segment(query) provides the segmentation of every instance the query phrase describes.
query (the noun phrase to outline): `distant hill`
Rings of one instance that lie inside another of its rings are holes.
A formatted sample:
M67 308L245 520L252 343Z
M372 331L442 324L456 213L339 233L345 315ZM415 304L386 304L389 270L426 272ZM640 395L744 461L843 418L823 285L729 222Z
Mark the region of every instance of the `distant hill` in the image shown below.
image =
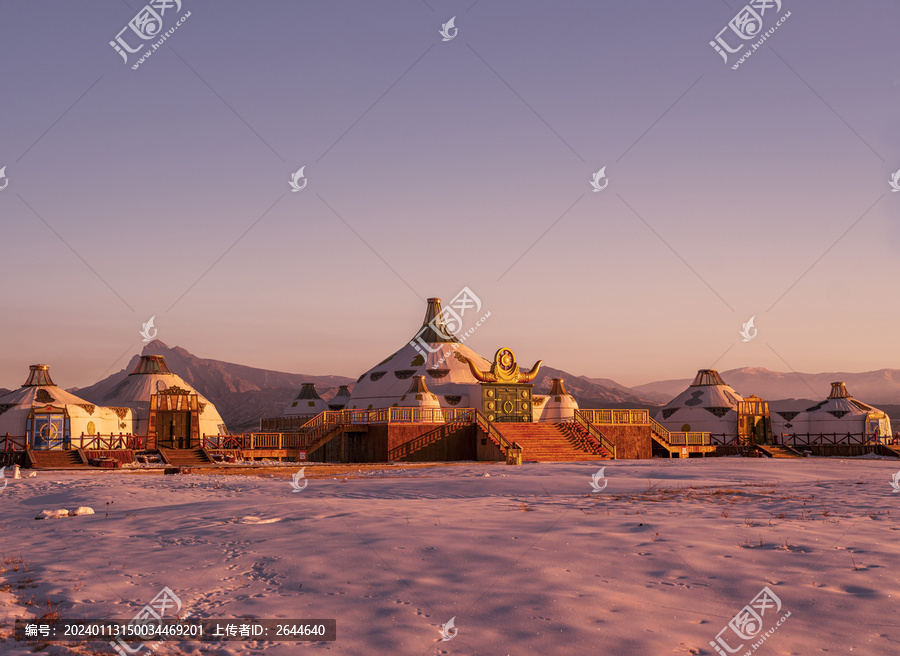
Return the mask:
M143 354L164 356L169 368L214 403L231 431L258 430L260 417L280 416L291 399L295 398L304 382L315 382L319 393L326 401L334 396L340 385L354 385L355 379L339 376L314 376L273 371L215 360L199 358L181 347L170 347L156 339L144 347ZM89 387L68 390L94 403L101 403L102 397L133 371L140 359L136 354L125 368Z
M831 389L830 382L844 381L851 395L862 401L876 405L900 403L900 369L885 369L861 373L834 372L813 374L775 372L763 368L747 367L719 372L724 380L739 393L745 396L753 394L769 400L784 399L815 399L819 401L827 397ZM635 393L665 397L666 403L685 389L692 382L692 378L652 382L631 388Z
M625 406L632 407L644 407L660 405L657 400L658 395L649 395L638 393L609 379L594 379L570 374L564 371L544 366L535 380L535 394L548 394L552 378L562 378L568 392L573 395L581 408L605 408Z

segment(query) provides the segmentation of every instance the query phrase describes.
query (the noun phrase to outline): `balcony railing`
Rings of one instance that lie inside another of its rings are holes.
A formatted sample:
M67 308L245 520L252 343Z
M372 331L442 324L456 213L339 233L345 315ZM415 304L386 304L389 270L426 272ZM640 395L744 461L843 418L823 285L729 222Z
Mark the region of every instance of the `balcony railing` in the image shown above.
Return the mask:
M579 411L586 420L595 425L612 424L622 424L645 425L651 422L648 409L585 409Z

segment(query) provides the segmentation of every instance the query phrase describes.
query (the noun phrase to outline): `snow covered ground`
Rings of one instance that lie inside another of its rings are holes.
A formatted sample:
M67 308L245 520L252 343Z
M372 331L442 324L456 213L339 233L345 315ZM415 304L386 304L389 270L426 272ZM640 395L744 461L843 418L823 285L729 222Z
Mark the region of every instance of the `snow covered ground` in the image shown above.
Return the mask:
M177 594L191 618L337 618L336 643L169 643L155 653L282 654L329 652L339 654L617 654L622 655L717 654L711 643L719 634L731 649L743 643L727 624L767 586L783 607L764 607L761 632L752 624L736 624L750 637L735 654L746 654L770 630L758 654L900 654L900 532L900 496L890 484L900 462L885 459L707 459L508 465L482 463L405 469L382 467L334 477L328 467L307 466L308 486L296 493L287 472L280 478L227 475L165 475L143 472L40 472L36 478L9 480L0 497L0 654L31 654L34 647L7 637L15 613L43 614L51 606L63 617L130 618L166 585ZM42 653L114 653L106 643L52 644ZM92 506L93 515L35 521L42 510ZM456 638L442 642L439 627L455 616ZM605 477L596 479L603 491L592 491L591 478L603 465Z

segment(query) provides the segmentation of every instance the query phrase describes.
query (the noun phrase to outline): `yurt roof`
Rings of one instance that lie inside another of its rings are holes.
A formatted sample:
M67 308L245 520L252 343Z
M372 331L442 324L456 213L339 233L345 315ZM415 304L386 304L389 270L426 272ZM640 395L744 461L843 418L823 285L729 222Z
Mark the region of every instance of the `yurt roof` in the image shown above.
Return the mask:
M10 411L22 411L30 413L33 408L45 408L49 406L60 410L64 408L70 417L93 417L97 411L97 417L112 417L113 410L89 402L55 385L49 375L49 367L45 365L31 365L27 381L23 386L0 397L0 416Z
M491 362L461 342L453 335L444 322L440 298L429 298L425 316L421 327L409 341L392 354L360 376L348 402L348 407L365 408L370 405L374 408L382 408L397 404L409 388L411 378L416 375L424 375L429 388L436 394L466 394L479 383L472 374L464 358L469 358L482 370L489 369Z
M717 371L709 369L699 371L692 384L684 391L669 402L663 409L684 408L726 408L737 409L738 404L744 398L732 388L726 384Z
M301 390L297 396L288 405L284 412L284 416L295 416L314 415L329 409L328 404L319 396L314 383L308 382L302 384Z
M102 400L105 405L132 407L148 407L151 395L176 387L186 392L198 395L201 402L209 404L207 399L179 376L171 371L168 367L163 356L157 355L142 355L140 360L134 371L103 396Z
M805 410L807 414L811 415L815 413L828 413L839 419L849 414L860 415L883 412L873 406L857 400L851 396L843 382L834 382L830 393L827 399Z

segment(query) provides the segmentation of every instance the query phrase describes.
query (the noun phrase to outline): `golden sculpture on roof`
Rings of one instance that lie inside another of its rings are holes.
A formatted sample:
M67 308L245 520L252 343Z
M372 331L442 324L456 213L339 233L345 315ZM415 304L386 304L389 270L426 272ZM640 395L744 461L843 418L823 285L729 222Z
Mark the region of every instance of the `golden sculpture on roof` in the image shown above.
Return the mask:
M521 372L512 350L503 346L496 353L490 370L486 372L479 369L471 359L462 357L468 365L473 376L482 383L531 383L537 375L542 364L542 360L537 361L530 372Z

